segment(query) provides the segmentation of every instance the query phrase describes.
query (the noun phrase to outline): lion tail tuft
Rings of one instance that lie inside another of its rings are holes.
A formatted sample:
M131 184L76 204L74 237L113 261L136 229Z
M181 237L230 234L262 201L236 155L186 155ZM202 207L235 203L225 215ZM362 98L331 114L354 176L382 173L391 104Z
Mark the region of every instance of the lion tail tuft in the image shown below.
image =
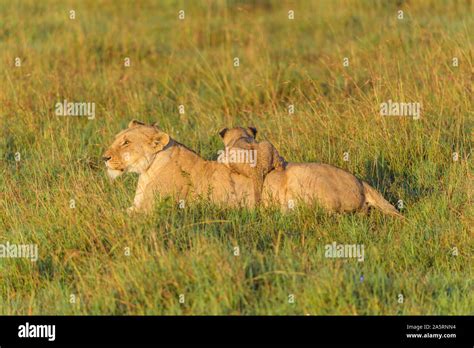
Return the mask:
M403 219L405 219L403 215L401 215L395 207L386 200L384 198L381 194L367 183L362 181L367 204L380 210L384 213L388 215Z

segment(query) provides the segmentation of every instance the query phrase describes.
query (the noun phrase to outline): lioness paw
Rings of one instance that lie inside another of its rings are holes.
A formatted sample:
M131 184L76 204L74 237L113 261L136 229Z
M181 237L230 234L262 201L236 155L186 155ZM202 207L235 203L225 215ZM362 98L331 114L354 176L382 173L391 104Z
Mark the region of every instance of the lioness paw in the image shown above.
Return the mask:
M132 206L128 208L127 207L126 211L128 215L131 215L137 212L138 211L137 207L133 206Z

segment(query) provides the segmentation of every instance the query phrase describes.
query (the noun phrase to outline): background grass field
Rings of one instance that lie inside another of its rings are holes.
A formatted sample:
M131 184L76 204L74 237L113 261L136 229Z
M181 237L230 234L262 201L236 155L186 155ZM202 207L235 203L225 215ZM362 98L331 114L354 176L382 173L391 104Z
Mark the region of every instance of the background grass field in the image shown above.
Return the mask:
M472 150L472 44L474 21L471 1L154 1L0 1L0 243L38 244L40 259L35 263L25 259L0 259L0 314L402 314L473 314L472 172L469 163ZM189 203L182 210L171 200L159 201L153 214L137 221L123 212L133 199L137 176L129 175L110 183L100 156L116 135L132 118L158 123L162 129L209 160L223 147L216 132L225 125L256 125L262 137L270 139L288 161L326 162L349 170L381 191L393 204L402 199L406 223L372 212L369 216L335 215L302 207L287 215L275 211L221 209L204 202ZM380 103L388 100L423 103L421 119L379 116ZM324 258L324 245L332 243L365 245L365 261ZM96 118L55 116L56 101L96 102ZM178 20L178 10L185 10L185 20ZM288 20L288 10L295 10L295 20ZM69 19L69 10L76 10L76 20ZM397 10L404 10L404 20L397 19ZM295 105L295 114L288 114L288 105ZM124 58L130 57L131 67L124 67ZM343 67L343 57L349 57L349 67ZM15 67L15 57L21 58L21 67ZM234 67L234 57L240 58L240 67ZM185 114L178 113L178 105L185 106ZM240 256L234 256L234 247L240 247ZM70 200L75 199L76 209L70 209ZM343 152L349 152L349 161L344 161ZM460 66L451 64L456 56Z

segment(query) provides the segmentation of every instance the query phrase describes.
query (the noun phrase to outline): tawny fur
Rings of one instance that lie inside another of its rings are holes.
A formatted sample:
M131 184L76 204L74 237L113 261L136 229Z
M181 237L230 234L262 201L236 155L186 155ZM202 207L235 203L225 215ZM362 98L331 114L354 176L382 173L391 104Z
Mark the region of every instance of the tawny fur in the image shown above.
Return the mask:
M278 153L276 149L270 142L266 141L257 142L255 138L257 131L254 127L245 128L241 127L235 127L230 129L226 128L222 129L219 133L223 141L227 151L243 150L248 152L250 151L254 152L256 161L253 167L251 163L233 163L228 161L224 163L234 171L251 179L253 185L255 200L257 204L261 201L261 194L263 187L264 180L267 174L273 170L281 171L285 169L287 163Z
M119 133L104 155L109 175L113 178L127 172L139 173L139 179L133 204L129 211L149 211L153 208L154 196L174 196L177 201L201 198L207 199L216 204L226 206L255 206L255 195L251 179L235 172L224 164L213 161L207 161L154 126L145 125L137 121L131 121L128 129ZM273 170L268 173L264 181L262 193L262 205L267 206L277 203L282 210L287 210L299 203L317 204L332 212L367 212L369 207L374 207L389 215L401 216L396 209L381 196L376 190L346 171L326 164L308 163L288 163L284 170Z

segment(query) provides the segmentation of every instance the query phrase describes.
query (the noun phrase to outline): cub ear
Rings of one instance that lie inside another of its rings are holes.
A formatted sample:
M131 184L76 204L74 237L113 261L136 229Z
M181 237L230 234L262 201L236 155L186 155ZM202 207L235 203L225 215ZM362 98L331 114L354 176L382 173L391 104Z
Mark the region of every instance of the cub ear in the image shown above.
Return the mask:
M144 125L146 124L142 122L135 119L134 119L128 124L128 128L132 128L137 126L140 125Z
M257 133L257 129L255 127L251 126L249 126L248 129L252 133L254 138L255 138Z
M158 152L162 150L167 146L170 141L170 139L169 135L163 132L157 132L152 138L152 147Z
M223 138L228 130L228 128L224 128L219 131L219 135Z

